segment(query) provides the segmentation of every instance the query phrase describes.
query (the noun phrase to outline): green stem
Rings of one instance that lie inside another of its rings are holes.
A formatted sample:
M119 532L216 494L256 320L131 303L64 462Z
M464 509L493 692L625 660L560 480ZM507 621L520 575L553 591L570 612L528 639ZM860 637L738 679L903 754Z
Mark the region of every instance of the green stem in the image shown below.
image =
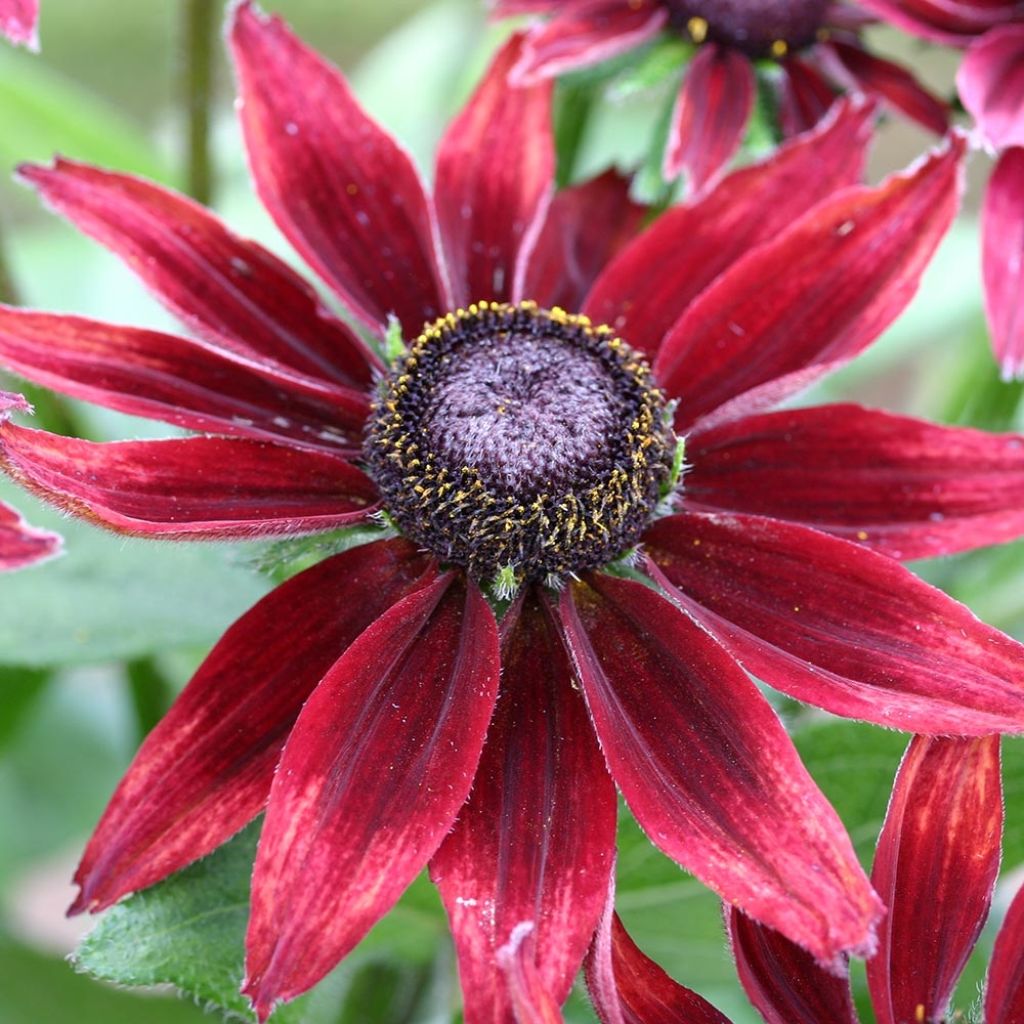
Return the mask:
M213 190L213 172L210 145L210 111L213 77L218 4L213 0L182 0L184 7L182 79L182 98L187 118L185 166L185 190L198 201L205 204L210 202Z
M129 693L140 742L148 734L164 715L173 698L171 686L153 659L147 657L133 660L125 665Z
M556 186L561 189L572 183L581 147L586 135L587 124L593 103L592 89L584 84L571 84L562 82L557 85L555 116L555 139L557 163Z

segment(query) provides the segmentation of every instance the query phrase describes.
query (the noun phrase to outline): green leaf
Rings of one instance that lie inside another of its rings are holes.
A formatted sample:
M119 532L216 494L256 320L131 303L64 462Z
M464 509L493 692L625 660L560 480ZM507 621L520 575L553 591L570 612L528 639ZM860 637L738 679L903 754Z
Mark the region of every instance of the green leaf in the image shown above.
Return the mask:
M607 98L613 102L620 102L660 86L671 76L677 74L694 52L694 46L681 38L665 35L640 54L637 60L614 78L607 88Z
M0 666L0 751L4 748L17 731L19 726L49 681L49 673L43 670Z
M34 525L52 529L65 536L65 554L57 559L3 578L3 614L0 618L0 663L35 667L134 658L154 651L187 645L207 646L217 639L226 627L268 590L266 582L240 564L239 550L211 544L135 540L112 535L85 523L66 519L9 487L0 490Z

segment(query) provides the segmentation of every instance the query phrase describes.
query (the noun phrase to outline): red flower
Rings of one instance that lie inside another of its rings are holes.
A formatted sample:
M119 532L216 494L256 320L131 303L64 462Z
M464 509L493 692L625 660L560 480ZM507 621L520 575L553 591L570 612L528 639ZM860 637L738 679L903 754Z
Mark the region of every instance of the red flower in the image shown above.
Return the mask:
M880 949L867 963L868 984L877 1024L944 1021L957 982L988 914L999 865L1003 814L998 736L963 739L916 737L911 741L898 775L875 858L872 881L890 908L881 931ZM846 976L827 973L803 950L772 929L761 926L734 907L725 911L737 970L747 994L768 1024L858 1024ZM682 1020L699 1024L728 1024L727 1019L698 996L671 980L634 945L618 920L607 910L588 962L588 978L598 1011L604 1024L668 1024ZM985 1024L1016 1024L1024 1014L1024 888L1014 899L995 944L985 995Z
M61 538L55 534L29 526L14 509L0 501L0 572L11 571L41 562L58 554L61 547ZM28 403L20 396L0 391L0 421L6 420L12 410L31 411Z
M0 0L0 33L6 36L13 42L24 45L34 50L38 48L37 24L38 20L38 0Z
M550 20L535 27L528 35L523 54L512 72L513 81L526 82L594 64L647 43L668 28L701 45L685 76L675 105L663 169L670 180L686 171L693 191L699 193L717 180L742 141L754 105L755 87L754 59L775 58L778 69L779 122L788 136L814 126L834 100L834 85L874 94L931 130L943 134L949 121L946 106L921 86L907 69L871 54L862 44L857 30L869 19L846 4L817 0L492 0L493 11L500 16L528 13L550 14Z
M97 444L2 424L0 458L10 474L52 501L111 528L149 536L226 538L308 533L369 521L380 505L404 533L333 555L280 586L231 627L139 752L83 855L75 910L103 908L209 852L267 808L253 882L246 989L261 1015L313 984L356 944L428 862L452 921L470 1022L509 1020L513 1005L557 1013L600 919L613 861L617 785L654 843L726 897L828 962L872 950L880 907L837 817L807 774L781 724L737 661L782 690L833 711L922 732L1024 731L1023 648L902 568L896 559L961 550L1024 533L1023 439L951 429L853 406L763 411L862 351L903 309L956 209L962 140L873 189L858 185L871 126L865 106L843 103L817 129L637 234L641 216L613 174L552 196L554 165L549 83L509 91L505 77L522 52L514 37L442 140L431 197L402 149L360 109L342 77L273 20L240 3L229 31L241 87L241 118L258 191L280 227L373 337L384 338L391 315L416 342L375 388L383 363L289 268L188 200L141 181L65 161L21 171L50 205L119 254L202 341L35 311L0 310L0 362L56 390L202 432L178 439ZM670 497L674 432L687 435L687 486ZM499 626L486 598L520 589Z

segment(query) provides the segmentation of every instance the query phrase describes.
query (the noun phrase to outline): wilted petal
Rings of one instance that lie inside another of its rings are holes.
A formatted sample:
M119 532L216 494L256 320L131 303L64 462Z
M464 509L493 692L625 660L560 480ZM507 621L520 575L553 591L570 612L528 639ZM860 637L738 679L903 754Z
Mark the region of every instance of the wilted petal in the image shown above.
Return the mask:
M688 507L750 513L802 523L855 540L897 558L912 559L942 555L1024 536L1024 436L947 427L845 403L767 413L726 423L690 437L686 452L694 467L686 475L685 499Z
M39 4L38 0L0 0L0 32L13 42L24 45L33 50L38 50L38 26Z
M559 191L551 203L536 245L527 262L523 295L545 308L557 306L570 310L580 309L587 293L597 276L616 254L636 236L647 213L647 208L629 199L630 180L614 170L610 170L591 180Z
M637 350L653 357L666 333L690 304L722 272L749 250L773 239L810 205L861 179L871 129L871 108L863 103L845 102L813 133L782 146L765 161L730 174L713 191L692 205L676 207L660 217L601 272L582 308L596 322L610 325Z
M587 960L587 982L590 995L602 1024L730 1024L729 1020L699 995L676 982L638 948L613 910L614 886L611 885L605 910Z
M1013 148L1001 155L987 185L982 216L982 264L987 317L995 353L1005 379L1024 378L1024 148Z
M637 47L655 37L668 22L668 14L663 5L651 0L638 0L626 3L621 0L569 0L564 3L547 5L556 9L555 17L529 34L523 52L512 73L513 83L523 83L556 76L570 70L595 64Z
M985 139L999 149L1024 146L1024 23L996 28L977 40L969 47L957 73L957 88L964 105L974 118Z
M508 942L497 950L496 961L505 978L512 1016L479 1017L481 1021L495 1022L503 1020L513 1021L517 1024L563 1024L564 1020L559 1008L559 1004L545 986L538 965L533 921L523 921L513 929Z
M306 373L357 388L368 385L373 358L352 331L325 311L314 291L283 262L255 243L238 237L211 213L190 199L140 179L60 159L51 167L22 165L19 176L37 188L48 205L123 259L166 306L202 337L245 356L272 360Z
M853 81L863 89L884 99L889 105L934 133L941 135L948 130L950 108L923 86L912 73L903 66L876 56L862 46L835 40L830 45L830 49Z
M533 936L509 954L514 965L528 955L536 959L527 966L557 1005L564 1003L588 947L603 906L615 849L616 797L582 699L569 683L572 671L566 655L535 595L530 593L509 633L504 626L502 689L469 801L431 863L431 874L440 891L450 919L458 953L467 1024L501 1024L512 1020L512 1010L495 955L522 922L530 922Z
M24 486L54 504L118 531L143 535L199 539L310 532L333 529L364 520L377 495L372 481L356 467L327 453L245 439L195 436L179 439L97 443L7 424L0 425L0 466Z
M874 863L871 879L889 909L880 929L878 954L867 963L867 977L878 1024L904 1024L911 1021L944 1022L951 995L986 919L999 867L1003 815L999 739L996 735L974 739L919 737L912 739L898 773Z
M74 881L82 888L72 911L104 909L127 893L152 884L217 847L259 813L266 801L281 750L302 706L324 675L361 632L394 604L431 581L429 560L404 541L382 541L333 556L277 587L227 630L163 720L150 733L112 798L87 847Z
M346 651L310 697L290 735L275 778L253 874L252 908L247 939L247 980L244 987L262 1022L277 1001L297 996L323 977L392 905L437 849L470 791L496 697L499 669L498 633L493 614L477 587L449 574L391 608Z
M840 820L808 775L782 725L750 679L708 633L661 596L642 584L596 574L565 590L560 605L560 621L610 772L638 821L656 845L728 900L811 950L818 959L833 964L845 951L871 952L881 906L861 870Z
M768 1024L859 1024L852 1001L849 982L845 970L838 975L824 971L806 951L772 929L762 926L735 908L725 910L732 949L740 981L748 997Z
M524 259L534 243L553 191L555 158L551 119L551 82L511 89L506 79L521 51L522 36L513 36L496 55L475 94L447 130L438 150L435 184L435 200L440 231L450 277L453 305L462 306L480 300L517 301L522 297L522 275L525 271Z
M279 18L263 16L248 0L237 4L228 35L239 80L242 128L258 193L281 230L305 259L371 329L382 331L390 313L397 315L407 336L418 336L425 321L434 320L447 306L434 250L432 214L418 174L407 152L362 110L341 73L293 35Z
M252 437L285 439L306 446L353 453L360 451L364 424L370 409L367 394L310 378L282 366L250 359L211 345L150 330L112 325L75 316L40 313L0 305L0 361L7 369L54 390L130 414L161 420L193 430Z
M836 92L818 69L796 58L790 58L781 65L783 73L779 81L779 122L785 137L790 138L814 129L836 101Z
M683 429L704 417L718 421L750 413L781 400L865 349L908 304L933 253L958 208L964 140L955 136L941 152L933 154L912 171L892 176L878 188L852 187L820 203L772 242L750 251L699 296L668 334L653 365L660 385L671 397L680 399L676 429Z
M756 85L753 67L747 57L735 49L710 44L701 48L688 67L674 110L664 160L663 174L670 181L686 171L692 193L700 194L718 179L742 142L754 104Z
M35 564L53 557L60 552L62 543L60 536L51 532L31 527L14 509L0 501L0 572L12 571Z
M1024 731L1024 646L978 620L970 610L924 582L894 560L853 543L798 525L752 516L690 513L658 520L643 537L658 576L671 588L672 596L706 625L750 672L789 695L839 715L923 733L977 734Z
M996 939L988 973L985 998L985 1024L1014 1024L1024 1018L1024 886L1015 896Z

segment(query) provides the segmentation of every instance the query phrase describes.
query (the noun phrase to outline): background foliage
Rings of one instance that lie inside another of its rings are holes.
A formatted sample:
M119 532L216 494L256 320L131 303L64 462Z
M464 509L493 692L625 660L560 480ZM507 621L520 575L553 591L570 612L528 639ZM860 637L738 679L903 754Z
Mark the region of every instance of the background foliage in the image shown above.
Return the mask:
M124 541L66 521L19 494L17 504L36 525L58 527L66 535L68 554L44 567L0 580L0 1024L181 1023L206 1019L194 1003L246 1017L239 986L248 878L256 834L251 827L212 857L105 915L74 961L78 970L120 985L147 986L141 995L78 974L65 963L80 926L63 921L74 860L132 752L215 638L271 584L253 569L259 553L250 549ZM180 88L182 0L164 4L126 4L117 0L45 0L41 58L0 46L0 230L13 281L24 304L164 328L170 322L112 258L37 207L33 197L6 179L15 162L63 154L182 185ZM281 0L272 4L309 40L351 72L365 104L408 144L426 170L441 127L470 87L495 37L474 0L425 5L414 0ZM849 397L942 420L1000 429L1021 428L1020 388L999 383L988 353L980 307L975 224L968 215L948 240L911 311L871 354L803 400ZM458 995L451 948L438 898L422 878L349 960L311 994L274 1016L282 1024L443 1024L457 1020ZM756 1019L734 981L714 897L654 851L623 812L619 877L620 911L642 947L679 978L709 997L740 1024ZM906 738L779 701L808 766L841 813L867 865ZM922 572L996 625L1024 639L1024 543L919 566ZM636 74L612 85L616 103L602 109L583 143L577 173L639 164L671 82L655 85ZM215 205L235 227L293 258L251 195L231 106L230 73L218 53L214 115ZM956 999L965 1011L974 1000L997 921L1024 866L1024 745L1006 742L1007 831L1004 870L995 912ZM41 418L95 438L154 435L154 425L77 405L58 406L36 394ZM924 140L904 125L880 145L875 172L904 162ZM937 83L948 83L950 61L941 57L923 70ZM573 1022L593 1021L584 998L575 996L567 1013ZM860 976L857 997L870 1021Z

